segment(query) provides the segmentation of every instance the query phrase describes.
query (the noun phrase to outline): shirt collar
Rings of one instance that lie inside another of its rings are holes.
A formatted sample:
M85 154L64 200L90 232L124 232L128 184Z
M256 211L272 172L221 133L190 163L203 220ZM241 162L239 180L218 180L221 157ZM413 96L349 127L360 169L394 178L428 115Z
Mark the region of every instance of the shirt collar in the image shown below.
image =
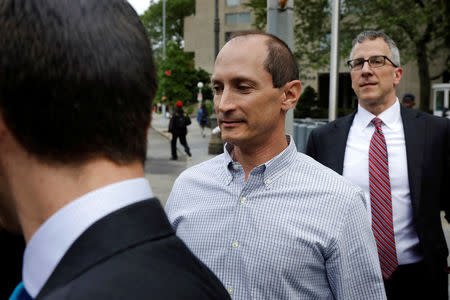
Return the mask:
M73 243L87 228L100 219L112 212L136 202L154 197L152 191L147 179L143 178L136 178L115 183L90 192L71 202L59 210L43 223L34 234L28 243L25 250L22 275L24 284L29 294L34 298L38 295L40 291L61 259Z
M362 130L366 128L370 125L373 118L377 117L383 121L383 125L391 129L397 125L401 121L400 108L400 103L397 97L394 104L377 116L368 111L359 104L358 105L358 109L354 119L354 124Z
M266 186L267 187L286 171L292 160L297 150L294 142L292 136L286 134L286 139L289 145L280 153L268 161L255 168L254 170L259 169L263 170L264 174L263 179ZM233 178L233 175L231 171L234 165L239 163L233 161L231 154L234 147L235 146L231 144L227 143L224 146L224 159L223 161L227 176L228 174L226 184L230 184Z

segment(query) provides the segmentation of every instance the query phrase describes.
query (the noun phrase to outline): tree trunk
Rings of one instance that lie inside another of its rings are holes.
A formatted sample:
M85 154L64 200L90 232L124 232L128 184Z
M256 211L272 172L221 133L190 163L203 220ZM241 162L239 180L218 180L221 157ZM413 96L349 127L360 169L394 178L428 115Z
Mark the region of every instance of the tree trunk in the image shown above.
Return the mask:
M423 41L416 44L416 51L418 68L419 72L420 92L420 110L427 112L431 112L430 107L430 92L431 86L429 70L427 54L426 45Z

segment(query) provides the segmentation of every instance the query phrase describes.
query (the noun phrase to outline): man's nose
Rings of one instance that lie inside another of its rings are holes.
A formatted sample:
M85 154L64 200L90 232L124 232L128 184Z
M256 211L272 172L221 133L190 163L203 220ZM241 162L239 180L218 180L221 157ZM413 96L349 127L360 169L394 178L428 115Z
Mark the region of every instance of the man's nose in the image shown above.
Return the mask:
M371 67L370 66L368 61L364 61L361 69L362 74L365 75L372 74L373 71Z
M223 91L222 92L218 101L217 107L220 112L225 112L236 109L235 108L235 100L233 96L233 94L230 88L224 87Z

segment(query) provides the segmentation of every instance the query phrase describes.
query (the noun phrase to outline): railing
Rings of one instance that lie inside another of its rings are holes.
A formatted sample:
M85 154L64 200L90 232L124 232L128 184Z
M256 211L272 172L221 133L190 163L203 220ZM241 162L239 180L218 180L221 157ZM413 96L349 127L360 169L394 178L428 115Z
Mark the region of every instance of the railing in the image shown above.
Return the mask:
M315 119L308 118L304 119L294 119L294 141L299 152L305 153L306 149L307 142L310 134L312 130L323 125L327 123L327 119Z

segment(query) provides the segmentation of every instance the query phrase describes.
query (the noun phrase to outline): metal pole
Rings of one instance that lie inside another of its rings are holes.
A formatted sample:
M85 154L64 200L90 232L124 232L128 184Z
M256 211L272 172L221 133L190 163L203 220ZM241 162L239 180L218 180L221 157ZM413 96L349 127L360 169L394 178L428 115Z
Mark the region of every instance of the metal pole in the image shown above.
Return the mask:
M215 0L215 18L214 23L215 41L215 53L214 58L216 58L219 52L219 40L220 28L218 2L218 0Z
M333 0L332 17L332 29L331 42L330 65L330 71L329 94L329 121L335 120L337 115L336 113L337 103L338 88L339 62L339 50L338 46L339 36L339 25L340 5L339 0Z
M294 13L293 15L294 1L292 0L288 0L286 5L284 9L282 10L279 9L279 0L267 0L267 32L272 34L278 37L286 43L293 52L294 46ZM294 135L294 130L293 128L294 124L294 120L293 109L290 109L286 115L285 126L287 134Z
M162 1L163 15L163 43L162 47L163 51L163 60L165 59L166 55L166 0L164 0Z
M162 46L163 56L163 60L165 60L166 56L166 0L163 0L162 2L163 22L163 42ZM166 110L167 100L165 100L162 106L162 112L163 116L162 120L164 120L166 117ZM162 87L162 94L165 99L165 89L163 85Z

